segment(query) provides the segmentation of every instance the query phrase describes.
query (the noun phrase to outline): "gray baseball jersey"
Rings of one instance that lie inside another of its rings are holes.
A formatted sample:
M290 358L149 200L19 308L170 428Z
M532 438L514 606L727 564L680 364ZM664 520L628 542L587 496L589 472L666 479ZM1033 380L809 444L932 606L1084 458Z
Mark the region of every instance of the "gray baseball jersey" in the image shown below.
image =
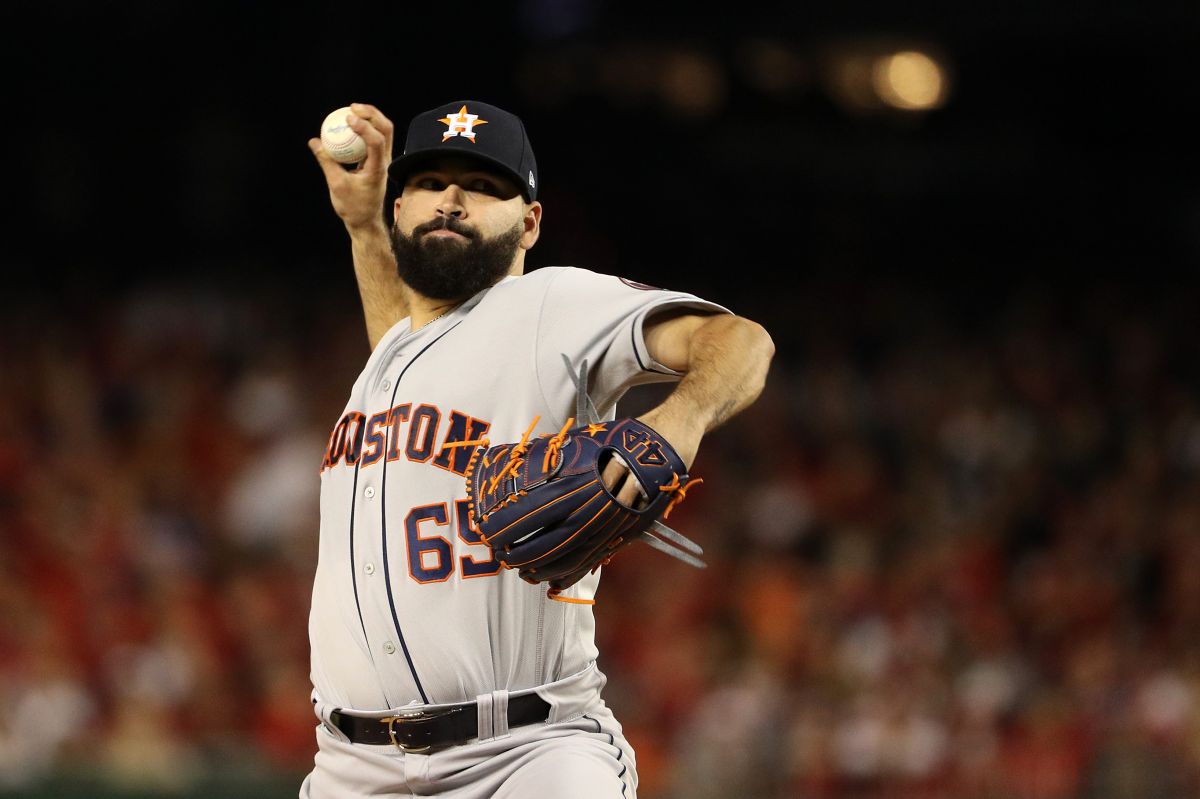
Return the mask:
M603 417L613 418L617 401L633 385L678 379L679 375L651 359L642 336L642 322L651 311L677 305L715 313L727 310L686 293L667 291L572 267L545 267L519 277L509 277L415 332L404 319L381 339L353 387L346 409L331 433L321 469L320 542L310 618L311 675L318 714L331 707L370 712L405 706L469 701L492 692L530 690L595 668L594 621L590 605L550 601L544 585L531 585L501 566L468 523L465 478L471 448L445 445L486 436L493 442L516 441L539 416L534 435L557 432L574 412L577 391L563 356L576 366L586 359L590 365L590 394ZM596 593L599 571L571 587L565 596L587 599ZM604 677L579 680L579 690L597 696ZM577 715L587 711L586 696Z

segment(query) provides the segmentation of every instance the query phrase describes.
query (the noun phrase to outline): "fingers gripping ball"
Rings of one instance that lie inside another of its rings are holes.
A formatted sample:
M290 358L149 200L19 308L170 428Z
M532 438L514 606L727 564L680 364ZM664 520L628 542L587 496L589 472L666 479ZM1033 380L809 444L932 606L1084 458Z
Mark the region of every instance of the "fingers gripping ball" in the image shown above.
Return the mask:
M635 541L684 497L689 478L682 460L661 435L635 419L628 418L571 428L572 420L556 435L529 440L537 419L519 442L476 449L467 470L467 489L472 521L505 568L516 569L528 583L548 582L552 598L610 559L620 549ZM621 457L650 498L636 508L624 506L603 483L603 469L612 457Z
M366 157L367 151L366 143L347 123L346 119L352 110L347 106L331 112L324 120L321 127L321 141L324 148L336 162L347 164L359 163Z

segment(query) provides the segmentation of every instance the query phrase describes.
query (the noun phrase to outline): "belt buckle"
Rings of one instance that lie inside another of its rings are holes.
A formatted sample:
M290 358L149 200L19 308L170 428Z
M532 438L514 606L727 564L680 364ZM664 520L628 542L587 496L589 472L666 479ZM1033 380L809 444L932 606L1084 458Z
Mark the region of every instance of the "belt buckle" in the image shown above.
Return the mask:
M381 718L380 722L387 722L389 739L402 753L411 754L419 754L428 753L433 750L433 743L422 746L409 746L397 739L396 722L412 722L427 721L460 712L464 708L458 707L452 707L441 711L414 711Z

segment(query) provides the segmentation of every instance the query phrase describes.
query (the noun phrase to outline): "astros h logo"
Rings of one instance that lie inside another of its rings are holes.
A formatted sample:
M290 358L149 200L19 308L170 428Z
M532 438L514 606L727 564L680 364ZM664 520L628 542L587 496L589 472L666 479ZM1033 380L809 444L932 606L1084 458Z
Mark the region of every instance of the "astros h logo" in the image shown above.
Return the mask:
M478 115L468 113L467 106L463 105L458 113L437 120L449 126L443 134L443 142L455 136L460 136L474 143L476 134L474 127L480 125L487 124L487 120L480 119Z

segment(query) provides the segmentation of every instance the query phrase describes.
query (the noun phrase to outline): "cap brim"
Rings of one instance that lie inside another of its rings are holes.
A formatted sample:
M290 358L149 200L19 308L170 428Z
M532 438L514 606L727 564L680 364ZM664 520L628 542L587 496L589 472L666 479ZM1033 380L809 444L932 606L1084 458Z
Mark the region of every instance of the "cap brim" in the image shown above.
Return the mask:
M467 151L460 146L430 147L395 158L388 167L388 181L397 197L402 191L408 175L420 168L424 164L441 156L451 156L476 160L512 180L518 188L519 192L527 202L531 201L530 191L524 178L503 162L486 154Z

